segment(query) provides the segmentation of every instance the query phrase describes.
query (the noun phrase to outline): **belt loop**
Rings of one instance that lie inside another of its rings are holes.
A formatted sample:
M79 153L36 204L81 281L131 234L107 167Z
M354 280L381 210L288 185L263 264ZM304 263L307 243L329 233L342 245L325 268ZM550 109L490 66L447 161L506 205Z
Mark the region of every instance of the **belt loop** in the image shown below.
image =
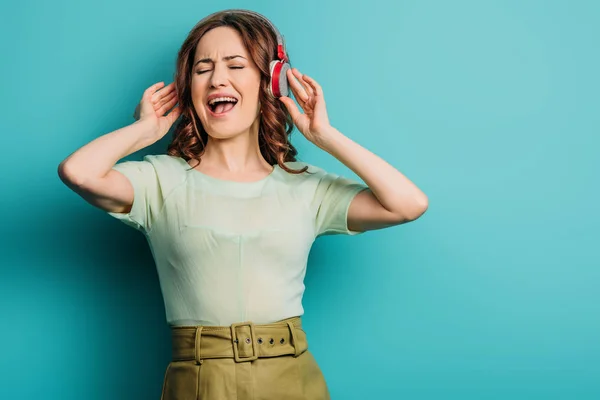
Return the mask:
M293 325L290 321L286 322L290 330L290 331L292 338L294 349L295 352L294 357L298 357L300 354L300 347L299 347L296 335L295 329Z
M195 339L194 356L197 365L202 363L203 360L200 358L201 354L200 348L201 334L203 327L204 326L197 326L196 329Z

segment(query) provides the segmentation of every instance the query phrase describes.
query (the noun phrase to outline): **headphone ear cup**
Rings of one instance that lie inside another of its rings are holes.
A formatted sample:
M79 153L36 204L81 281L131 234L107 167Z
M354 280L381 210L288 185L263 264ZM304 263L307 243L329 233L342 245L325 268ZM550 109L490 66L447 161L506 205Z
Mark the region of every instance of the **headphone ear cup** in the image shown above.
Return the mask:
M289 85L287 77L287 71L291 68L289 63L279 60L275 60L270 63L270 80L269 91L272 96L276 98L289 95Z

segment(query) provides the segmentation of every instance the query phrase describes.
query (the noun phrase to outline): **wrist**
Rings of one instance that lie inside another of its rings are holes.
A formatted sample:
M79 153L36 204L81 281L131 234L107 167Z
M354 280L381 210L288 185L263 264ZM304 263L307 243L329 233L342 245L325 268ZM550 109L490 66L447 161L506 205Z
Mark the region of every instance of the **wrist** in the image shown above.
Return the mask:
M318 135L317 134L318 139L318 143L315 144L323 150L329 152L332 146L344 135L335 128L330 126L325 129Z
M142 140L150 145L159 140L161 136L157 126L154 122L147 119L138 120L132 124L139 132Z

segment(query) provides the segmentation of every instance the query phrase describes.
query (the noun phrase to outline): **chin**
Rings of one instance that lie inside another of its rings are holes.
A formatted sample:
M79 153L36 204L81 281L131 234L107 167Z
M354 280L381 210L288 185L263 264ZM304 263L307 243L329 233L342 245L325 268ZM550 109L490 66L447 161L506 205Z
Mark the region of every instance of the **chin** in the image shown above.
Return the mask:
M220 130L209 132L207 131L208 136L209 136L215 139L228 139L236 136L240 134L241 132L237 130L226 130L224 131L220 129Z

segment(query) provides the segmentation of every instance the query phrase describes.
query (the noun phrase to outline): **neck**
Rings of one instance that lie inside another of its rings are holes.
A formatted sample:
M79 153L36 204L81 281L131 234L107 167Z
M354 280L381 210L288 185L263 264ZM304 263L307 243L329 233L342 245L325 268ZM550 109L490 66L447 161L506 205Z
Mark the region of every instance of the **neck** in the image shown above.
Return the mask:
M258 137L259 119L257 119L248 130L229 138L223 139L214 138L209 135L207 144L203 155L201 164L211 170L234 174L249 172L258 172L273 169L260 152Z

